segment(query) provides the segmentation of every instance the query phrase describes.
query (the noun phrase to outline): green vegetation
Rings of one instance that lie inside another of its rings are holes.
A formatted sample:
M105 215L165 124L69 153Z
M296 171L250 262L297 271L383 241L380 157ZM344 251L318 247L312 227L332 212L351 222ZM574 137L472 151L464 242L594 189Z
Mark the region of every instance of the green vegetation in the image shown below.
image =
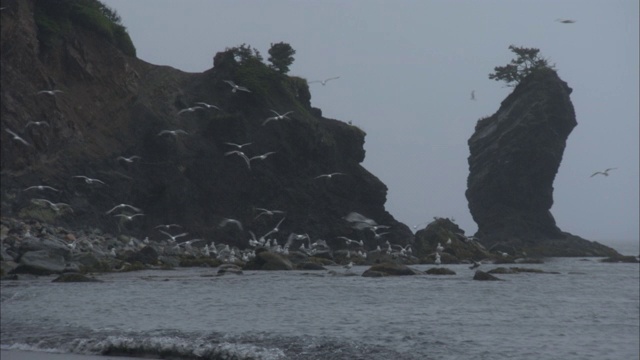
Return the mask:
M80 26L92 31L111 42L124 53L130 56L136 56L136 50L126 29L122 24L120 16L106 5L97 0L36 0L35 5L35 20L38 27L38 37L45 47L53 47L59 43L61 38L71 30L73 25Z
M494 73L489 74L489 78L498 81L504 81L508 87L515 87L521 80L534 71L543 68L554 69L554 65L549 65L548 60L538 56L540 50L535 48L527 48L510 45L509 49L518 56L514 59L512 59L510 63L504 66L499 66L494 68Z
M268 52L270 56L267 60L272 63L271 67L280 73L285 74L289 72L289 67L293 62L294 60L293 56L296 52L288 43L280 42L275 44L272 43L270 48Z

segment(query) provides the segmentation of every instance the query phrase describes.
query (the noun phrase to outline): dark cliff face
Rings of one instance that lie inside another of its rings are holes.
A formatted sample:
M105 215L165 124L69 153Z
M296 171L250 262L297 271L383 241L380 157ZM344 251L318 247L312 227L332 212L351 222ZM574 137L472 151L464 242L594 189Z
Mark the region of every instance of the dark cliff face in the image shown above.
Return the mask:
M468 187L466 193L471 214L478 225L477 235L487 247L498 246L504 251L528 249L532 252L553 256L586 255L591 254L580 250L559 253L540 249L541 244L553 240L557 244L573 236L559 230L550 211L553 204L553 183L562 159L568 136L577 124L574 109L570 99L571 89L560 79L554 70L542 69L526 77L502 103L500 109L493 115L478 121L474 133L468 142L470 149Z
M387 187L359 164L364 160L364 132L343 122L319 117L320 110L311 108L309 89L303 79L278 74L262 63L240 64L225 52L216 56L216 67L203 73L185 73L169 67L152 65L121 53L116 47L82 28L72 27L53 46L43 47L33 15L37 2L12 2L2 13L1 102L2 128L2 215L32 217L71 227L95 227L112 232L154 238L163 236L152 229L159 224L178 223L192 236L243 246L249 241L247 229L259 236L273 228L279 218L258 217L256 207L286 211L286 218L280 227L280 240L291 232L308 233L314 239L323 238L332 246L336 236L351 236L353 231L341 218L353 210L384 224L392 226L390 241L402 244L413 241L409 228L399 223L384 209ZM104 213L121 202L142 208L144 215L127 222ZM226 143L253 143L242 149L248 157L275 152L263 160L251 160L251 170L240 156L224 154L235 149ZM35 197L70 204L73 211L64 208L57 212L32 202ZM244 231L217 226L223 218L239 219L245 226ZM181 109L194 106L197 101L214 104L224 110L204 109L178 114ZM293 110L290 118L262 124L265 119L274 115L269 109L282 113ZM225 80L231 80L253 91L233 93ZM60 191L24 191L29 185L50 185ZM87 184L75 174L99 179L106 184ZM129 164L116 158L133 154L142 158ZM167 130L183 129L188 135L157 135ZM18 133L29 145L13 140L5 128ZM44 89L61 89L55 96L35 93ZM317 175L341 171L345 175L316 179ZM363 233L362 237L373 246L377 245L371 234ZM48 125L24 127L30 121L46 121Z

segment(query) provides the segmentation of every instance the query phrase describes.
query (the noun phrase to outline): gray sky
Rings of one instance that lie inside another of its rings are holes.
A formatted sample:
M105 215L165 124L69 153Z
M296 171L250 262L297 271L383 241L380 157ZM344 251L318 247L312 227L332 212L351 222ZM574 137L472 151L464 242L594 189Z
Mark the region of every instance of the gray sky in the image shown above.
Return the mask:
M495 66L505 65L513 57L508 45L540 48L540 54L555 64L559 74L574 90L571 96L579 123L570 136L555 184L553 214L561 230L609 244L619 240L639 241L639 122L639 12L637 0L513 1L508 0L462 1L405 1L179 0L102 0L120 14L142 60L191 72L210 70L215 53L246 42L267 57L270 43L287 42L297 51L290 73L313 81L340 75L325 86L310 83L313 106L321 108L324 116L352 122L367 132L365 167L389 187L386 209L400 221L421 228L435 216L452 217L469 234L478 229L471 217L464 194L468 172L468 141L479 118L493 114L512 89L487 78ZM590 174L609 167L618 167L607 178ZM555 22L558 17L577 20L573 25ZM477 101L469 100L474 89Z

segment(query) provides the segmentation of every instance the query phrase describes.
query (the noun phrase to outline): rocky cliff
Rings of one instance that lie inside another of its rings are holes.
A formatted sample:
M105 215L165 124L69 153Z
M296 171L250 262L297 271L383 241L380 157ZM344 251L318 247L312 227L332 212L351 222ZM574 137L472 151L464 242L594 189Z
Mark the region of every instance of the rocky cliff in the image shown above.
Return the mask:
M553 204L553 183L562 159L568 136L577 123L573 106L570 99L571 89L552 69L542 69L527 76L502 103L500 109L493 115L478 121L474 133L468 142L470 148L468 186L466 193L470 211L479 228L476 235L486 248L512 253L526 252L530 255L561 256L612 256L617 253L612 249L561 231L556 224L550 210Z
M354 229L341 218L353 210L390 227L389 241L400 244L410 243L413 237L408 227L396 221L385 209L387 188L379 179L363 168L365 132L342 121L322 117L320 110L311 107L309 90L305 79L280 74L259 61L244 61L228 50L215 55L215 67L202 73L186 73L170 67L153 65L123 53L117 44L74 20L61 25L42 8L43 1L5 1L6 9L2 11L1 46L1 117L2 121L1 194L3 216L31 218L75 228L98 228L106 231L156 239L164 236L153 228L161 224L178 223L188 235L245 247L249 239L248 229L259 236L274 228L283 217L278 238L283 239L290 233L308 233L312 239L323 238L332 246L342 246L335 237L353 235ZM105 213L120 203L132 204L145 214L131 219L113 216L128 209ZM240 154L228 152L238 149L228 143L252 143L240 149L249 158L271 152L268 156L247 162ZM263 216L258 208L282 210L286 213L279 217ZM372 232L360 232L369 247L379 245ZM262 123L274 114L271 110L281 113L293 111L288 118ZM224 218L238 219L245 227L219 226ZM178 113L184 109L195 106L200 102L215 105L222 109L204 108ZM234 91L225 80L247 87L251 92ZM186 133L159 135L162 131L179 129ZM65 203L55 208L36 199L45 199L55 203ZM46 185L55 189L26 189L35 185ZM75 176L85 176L101 181L90 183ZM343 173L330 178L317 176L335 172ZM51 95L40 90L62 90ZM9 130L25 141L16 140ZM125 158L136 156L130 163Z

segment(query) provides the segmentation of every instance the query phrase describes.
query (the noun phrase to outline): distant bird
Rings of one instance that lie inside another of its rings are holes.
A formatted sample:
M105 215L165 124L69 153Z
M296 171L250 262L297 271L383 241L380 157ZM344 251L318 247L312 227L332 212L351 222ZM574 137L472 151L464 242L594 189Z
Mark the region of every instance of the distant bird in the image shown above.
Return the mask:
M236 147L236 148L241 149L244 147L252 144L251 142L242 144L238 144L230 142L226 142L223 144L225 144Z
M567 19L556 19L556 21L564 24L571 24L576 22L575 20Z
M56 90L42 90L37 92L37 94L41 94L56 95L56 93L64 93L62 92L64 91L55 89Z
M42 185L34 185L36 186L31 186L23 190L24 191L32 190L33 189L42 190L49 189L57 192L61 191L50 186Z
M352 268L353 264L353 263L351 260L349 263L343 266L345 269L350 270Z
M195 111L200 109L204 110L204 108L200 106L193 106L195 107L191 107L183 109L178 112L178 116L179 115L186 112L195 112Z
M177 238L182 237L188 235L188 233L183 233L176 235L172 235L164 231L160 230L158 230L162 233L168 236L169 236L170 239L167 239L171 242L175 242Z
M50 127L49 123L45 121L30 121L25 125L24 129L26 130L28 127L33 126L43 126Z
M219 223L219 227L224 227L228 224L232 224L238 227L239 229L239 230L243 231L243 226L241 222L235 219L229 218L223 218L223 220Z
M115 159L119 161L120 160L124 161L128 163L133 163L135 160L140 159L141 159L141 157L136 155L134 155L128 158L123 156L119 156Z
M218 106L213 105L203 102L196 102L196 104L201 105L207 108L207 109L211 109L211 108L221 111L223 110L218 107Z
M8 133L12 135L13 139L13 140L18 141L24 144L25 145L30 146L30 144L25 140L21 137L11 130L7 128L4 129L8 132Z
M264 235L263 234L263 238L265 238L270 235L270 234L279 232L280 230L280 228L279 227L286 218L283 217L276 225L275 227Z
M120 217L127 221L132 221L134 217L139 216L144 216L144 214L140 213L131 215L121 214L117 214L113 216L118 217Z
M233 81L229 80L223 80L232 87L232 92L235 93L238 91L252 92L247 88L242 86L236 85Z
M342 218L352 224L353 228L360 230L373 227L373 226L377 226L377 223L373 220L366 217L356 212L352 212Z
M263 208L256 208L257 211L261 211L260 212L254 219L256 219L263 215L272 216L276 214L282 214L286 213L284 211L276 210L270 210Z
M175 130L164 130L158 133L157 136L162 136L160 135L169 134L175 136L176 136L179 134L189 135L186 131L179 129Z
M265 120L262 125L264 126L265 125L270 121L275 120L290 119L288 116L288 114L290 114L294 112L295 111L289 111L283 114L279 114L279 113L271 109L269 110L274 113L277 116L270 117Z
M110 210L105 213L105 214L109 214L118 209L123 208L128 208L136 212L140 213L141 211L142 210L138 208L127 204L122 203L122 204L117 205Z
M474 261L473 260L473 265L468 268L473 269L474 269L480 266L481 264L480 262Z
M329 179L336 175L345 175L344 173L336 172L327 174L322 174L320 175L315 177L315 179L317 179L325 177Z
M602 171L597 171L593 173L590 177L593 177L599 174L606 176L609 176L609 171L617 169L618 168L607 168L606 170Z
M436 252L439 253L441 253L444 249L445 248L441 246L440 242L439 241L436 248Z
M38 205L43 206L48 206L57 212L61 210L62 206L63 207L69 208L73 213L73 209L69 206L71 205L64 203L52 203L51 201L44 199L32 199L31 202Z
M471 100L475 100L474 101L476 100L475 94L475 90L471 91Z
M161 229L160 228L168 230L173 227L181 228L183 226L176 224L161 224L163 225L159 225L153 228L157 229Z
M251 169L250 163L250 159L242 151L234 150L235 151L230 151L225 153L224 155L227 156L232 155L234 154L239 156L244 159L249 169Z
M447 243L446 241L446 245L451 245L452 241L451 238L448 238Z
M249 158L249 161L258 160L263 160L267 158L269 156L276 153L277 152L271 151L273 152L269 152Z
M73 178L79 178L84 179L84 180L86 183L92 185L90 184L98 183L106 185L104 182L98 179L90 178L86 176L80 175L76 176L73 176Z
M441 260L440 255L439 253L436 253L435 258L435 263L436 265L440 265L441 264Z
M341 77L339 76L335 77L333 77L322 80L319 80L309 81L308 84L315 83L321 83L324 87L328 81L338 79Z

